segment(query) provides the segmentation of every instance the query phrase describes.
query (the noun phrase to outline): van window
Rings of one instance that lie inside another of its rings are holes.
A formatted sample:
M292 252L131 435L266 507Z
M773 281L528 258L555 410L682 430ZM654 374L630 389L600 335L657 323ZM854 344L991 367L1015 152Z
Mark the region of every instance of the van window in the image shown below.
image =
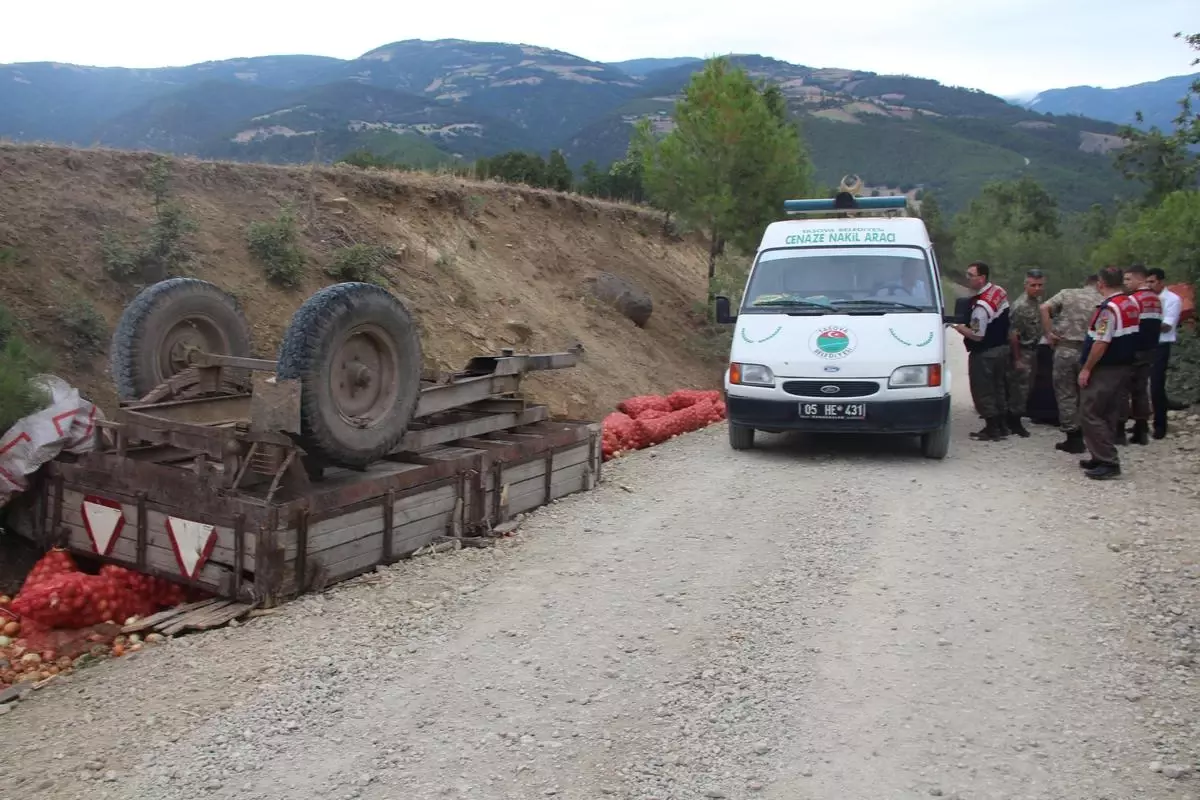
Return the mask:
M773 250L762 253L753 268L741 310L750 313L778 313L780 306L795 305L788 313L852 313L856 310L875 314L881 311L937 311L934 271L928 259L920 247L897 247L795 248Z

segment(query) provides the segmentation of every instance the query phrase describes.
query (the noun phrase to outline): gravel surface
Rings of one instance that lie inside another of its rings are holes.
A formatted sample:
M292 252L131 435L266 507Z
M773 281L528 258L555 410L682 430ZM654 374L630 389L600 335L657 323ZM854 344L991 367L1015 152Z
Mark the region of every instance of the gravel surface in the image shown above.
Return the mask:
M912 442L769 438L758 451L734 453L719 426L609 465L601 488L542 510L496 547L413 559L235 628L190 637L87 670L20 703L0 719L0 797L166 800L321 798L553 798L851 800L935 797L1076 800L1200 797L1200 722L1195 659L1200 658L1200 551L1195 420L1178 420L1180 434L1145 448L1127 448L1127 476L1109 484L1083 480L1073 458L1052 450L1058 432L1037 427L1031 439L988 444L965 438L974 425L959 359L955 447L943 463L921 459Z

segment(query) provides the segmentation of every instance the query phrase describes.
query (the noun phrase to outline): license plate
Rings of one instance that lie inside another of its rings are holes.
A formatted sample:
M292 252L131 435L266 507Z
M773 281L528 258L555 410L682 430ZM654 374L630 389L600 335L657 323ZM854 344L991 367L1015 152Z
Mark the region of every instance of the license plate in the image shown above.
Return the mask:
M810 402L800 404L799 414L802 418L822 420L864 419L866 415L866 405L862 403L839 403Z

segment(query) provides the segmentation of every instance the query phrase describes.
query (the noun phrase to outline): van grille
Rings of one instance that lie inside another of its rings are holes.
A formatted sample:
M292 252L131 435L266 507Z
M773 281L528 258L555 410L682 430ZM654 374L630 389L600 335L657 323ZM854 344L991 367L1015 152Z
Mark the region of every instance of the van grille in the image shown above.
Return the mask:
M880 388L878 382L870 381L790 381L784 382L782 387L785 392L798 396L818 398L850 398L865 397L877 393ZM837 387L838 392L822 391L822 387Z

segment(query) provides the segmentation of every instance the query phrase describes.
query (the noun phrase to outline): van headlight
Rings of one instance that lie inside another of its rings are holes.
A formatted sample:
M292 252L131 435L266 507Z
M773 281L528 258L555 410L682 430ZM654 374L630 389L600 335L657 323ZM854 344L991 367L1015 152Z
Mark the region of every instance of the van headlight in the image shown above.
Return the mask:
M730 383L737 385L766 386L773 387L775 382L772 370L764 365L736 363L730 364Z
M888 388L913 388L936 387L941 385L941 364L931 365L912 365L900 367L894 370L889 379Z

